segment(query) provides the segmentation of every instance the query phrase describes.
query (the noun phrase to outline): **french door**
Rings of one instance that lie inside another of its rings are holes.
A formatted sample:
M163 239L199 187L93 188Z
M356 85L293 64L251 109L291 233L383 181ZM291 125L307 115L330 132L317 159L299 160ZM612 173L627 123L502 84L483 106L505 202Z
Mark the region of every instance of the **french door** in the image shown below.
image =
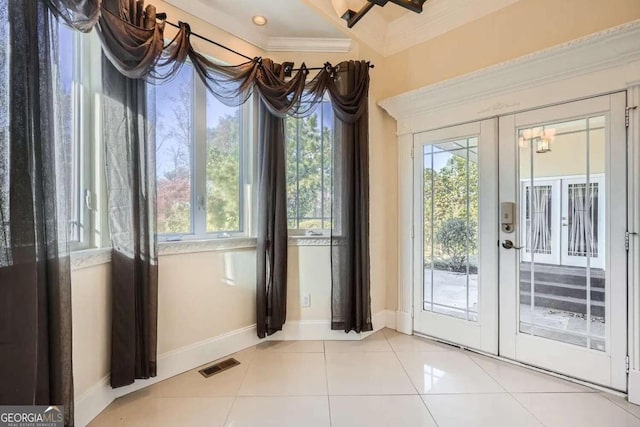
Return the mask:
M512 205L518 214L512 228L500 230L500 354L505 357L616 389L626 390L626 254L624 242L626 227L626 140L624 122L625 94L615 94L502 117L499 124L500 201L507 206Z
M626 229L626 135L624 122L625 94L621 93L415 134L413 150L414 185L413 222L414 331L427 335L619 390L626 390L627 300L625 233Z
M498 349L498 295L497 244L497 140L497 120L493 119L414 135L414 279L414 330L424 334L496 354Z

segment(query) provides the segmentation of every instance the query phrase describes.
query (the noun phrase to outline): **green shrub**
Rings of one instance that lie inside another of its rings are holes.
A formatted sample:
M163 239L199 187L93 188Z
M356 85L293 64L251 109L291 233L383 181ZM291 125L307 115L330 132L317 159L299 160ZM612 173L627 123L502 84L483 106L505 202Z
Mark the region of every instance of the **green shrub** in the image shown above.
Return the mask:
M445 261L451 271L462 272L466 271L467 257L467 253L474 253L477 245L475 235L476 225L472 223L467 226L467 220L462 218L452 218L447 220L441 225L436 234L437 241L440 246L443 253L446 257Z

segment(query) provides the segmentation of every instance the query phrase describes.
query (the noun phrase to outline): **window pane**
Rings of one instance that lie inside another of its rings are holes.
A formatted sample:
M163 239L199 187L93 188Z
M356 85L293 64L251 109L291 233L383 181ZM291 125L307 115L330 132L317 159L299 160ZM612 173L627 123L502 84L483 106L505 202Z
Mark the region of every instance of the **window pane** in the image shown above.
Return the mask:
M192 133L193 123L193 68L186 63L179 74L169 82L149 88L155 92L156 132L157 213L157 225L158 233L171 234L192 233L192 183L193 137Z
M332 107L329 102L323 102L310 116L298 119L287 118L286 123L287 200L288 225L290 229L331 229L331 176L332 150L334 119Z
M424 258L423 309L472 321L478 321L478 192L477 137L423 146L423 198L424 232L423 238Z
M65 182L67 201L66 201L69 218L69 242L77 242L81 241L81 214L80 209L81 191L81 174L80 167L81 163L79 142L77 137L75 124L79 122L75 115L78 111L73 107L78 105L79 99L75 98L74 84L77 84L74 80L75 75L74 71L75 63L74 53L75 37L74 31L60 23L58 33L58 59L57 102L56 106L59 110L61 121L61 128L60 143L62 144L66 167Z
M526 225L521 230L520 240L525 248L519 252L520 259L519 292L520 301L519 328L520 332L600 351L606 351L605 315L606 289L604 232L605 194L605 137L606 117L599 116L556 123L548 123L535 128L521 129L519 133L520 180L522 221Z
M207 154L206 177L207 221L207 232L241 231L242 203L242 178L241 109L228 107L223 104L207 91L206 115L207 125L206 150Z

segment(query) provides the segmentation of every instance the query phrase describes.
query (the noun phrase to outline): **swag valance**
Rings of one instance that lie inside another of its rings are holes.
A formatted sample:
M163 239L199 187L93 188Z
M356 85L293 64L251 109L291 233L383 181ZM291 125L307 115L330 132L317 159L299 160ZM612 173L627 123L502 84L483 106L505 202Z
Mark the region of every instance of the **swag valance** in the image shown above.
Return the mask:
M368 114L369 63L365 61L345 61L334 66L328 62L312 77L305 63L290 77L285 77L283 67L270 59L258 57L234 66L221 65L196 51L191 44L191 29L187 23L180 23L177 34L166 45L164 35L165 23L153 5L145 5L143 0L40 0L60 19L79 31L88 32L95 28L101 41L103 53L103 120L108 198L107 202L112 244L112 324L111 383L114 388L129 384L138 379L156 376L157 304L157 250L155 214L155 154L153 112L147 110L147 83L159 84L174 78L188 59L210 93L227 106L239 106L256 94L258 99L257 206L256 320L258 337L264 337L282 329L286 316L287 274L287 199L284 120L286 116L301 117L312 114L317 104L328 94L336 116L332 152L332 229L331 242L332 306L331 329L360 332L372 330L369 282L369 179Z
M360 119L365 110L364 100L367 96L369 83L368 74L346 93L340 91L337 85L341 72L346 71L347 63L341 63L334 67L328 62L311 80L307 81L310 71L304 63L291 78L285 78L282 66L266 58L257 58L239 65L229 66L218 64L194 50L191 44L191 30L189 24L181 22L177 34L168 44L164 45L164 21L158 20L155 5L144 6L144 0L46 0L55 14L78 31L88 32L95 26L101 41L104 54L118 71L129 78L146 80L151 83L160 83L176 76L188 58L207 88L215 97L227 106L237 106L242 104L256 91L272 113L282 118L286 115L301 117L310 114L328 91L337 117L344 122L353 123ZM369 63L361 61L367 68Z

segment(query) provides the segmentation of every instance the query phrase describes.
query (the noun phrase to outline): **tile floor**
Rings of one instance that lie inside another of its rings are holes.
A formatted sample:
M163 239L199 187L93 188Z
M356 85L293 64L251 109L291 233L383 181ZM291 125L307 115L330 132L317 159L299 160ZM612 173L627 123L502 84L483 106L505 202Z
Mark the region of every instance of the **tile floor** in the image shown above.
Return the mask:
M206 379L193 370L164 381L115 401L92 422L90 426L151 426L304 427L327 426L335 427L468 426L546 426L615 427L640 426L640 406L629 404L624 399L476 354L386 329L360 341L329 341L267 342L235 354L241 365Z

